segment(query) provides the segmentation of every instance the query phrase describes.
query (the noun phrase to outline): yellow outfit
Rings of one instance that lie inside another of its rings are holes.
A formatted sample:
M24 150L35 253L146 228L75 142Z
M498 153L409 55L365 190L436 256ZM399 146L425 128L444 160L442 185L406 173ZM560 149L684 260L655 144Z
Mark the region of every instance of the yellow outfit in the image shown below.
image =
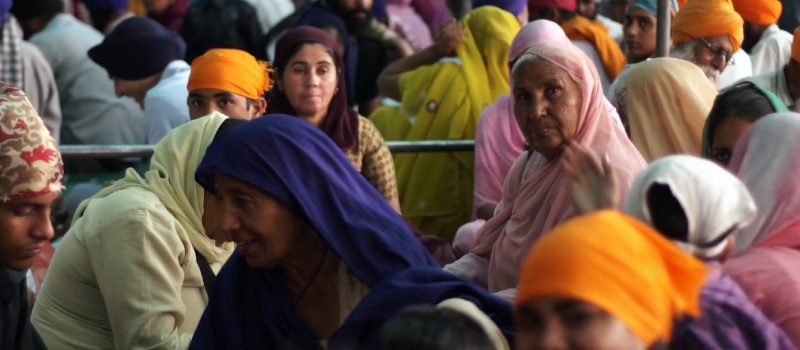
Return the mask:
M216 113L177 127L156 145L150 169L143 178L130 168L125 177L80 205L72 225L57 250L32 313L32 322L49 349L138 349L142 348L187 349L208 300L195 252L202 254L216 273L234 249L229 243L219 248L206 236L201 221L203 210L203 189L194 181L194 171L226 116Z
M466 32L464 42L456 48L460 63L453 60L445 60L404 73L400 77L399 88L402 95L401 107L383 106L369 117L387 140L453 140L474 139L478 120L482 111L500 96L509 93L508 55L511 42L520 28L517 19L509 13L492 6L483 6L469 13L461 22ZM404 217L425 233L437 235L446 239L452 239L458 227L470 219L473 194L474 152L449 152L445 153L407 153L394 156L401 207Z

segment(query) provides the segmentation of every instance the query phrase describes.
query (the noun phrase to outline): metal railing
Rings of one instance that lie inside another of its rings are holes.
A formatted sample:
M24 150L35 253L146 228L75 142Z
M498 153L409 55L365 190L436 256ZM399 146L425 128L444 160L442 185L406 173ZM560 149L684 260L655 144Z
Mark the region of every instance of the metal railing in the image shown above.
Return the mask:
M61 145L60 150L63 158L118 158L141 157L147 157L153 154L153 145ZM430 141L386 141L387 145L392 153L444 152L474 151L474 140L432 140Z

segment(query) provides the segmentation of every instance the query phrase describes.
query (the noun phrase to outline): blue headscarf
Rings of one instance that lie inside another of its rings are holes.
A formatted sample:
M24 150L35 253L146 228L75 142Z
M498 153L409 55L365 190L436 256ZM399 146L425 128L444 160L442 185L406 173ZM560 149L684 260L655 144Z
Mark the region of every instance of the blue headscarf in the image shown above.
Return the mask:
M511 305L491 295L485 289L444 272L409 230L402 219L352 165L338 147L319 129L298 118L282 115L266 115L228 132L212 143L196 173L196 181L206 189L214 190L213 180L216 174L227 175L256 187L278 198L296 215L310 225L361 281L370 287L370 291L328 342L329 348L377 348L380 325L407 305L430 304L452 297L461 297L473 302L497 322L511 337ZM215 281L210 300L192 341L192 349L293 348L316 349L320 346L315 337L294 312L288 302L284 276L280 268L255 269L248 266L244 258L237 252L228 260Z
M511 13L516 16L520 15L527 5L528 1L526 0L472 0L472 8L473 10L479 7L489 5L497 7Z
M657 16L657 0L635 0L630 6L630 8L638 7L644 10L653 16ZM676 0L671 0L670 6L671 10L677 13L679 9L678 5Z

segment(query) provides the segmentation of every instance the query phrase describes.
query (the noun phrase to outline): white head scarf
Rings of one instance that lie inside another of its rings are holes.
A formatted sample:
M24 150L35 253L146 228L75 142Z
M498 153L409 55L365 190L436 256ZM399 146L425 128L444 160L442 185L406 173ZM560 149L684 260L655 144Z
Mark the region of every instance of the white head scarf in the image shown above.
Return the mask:
M712 258L718 256L724 249L727 242L726 238L738 228L746 226L756 217L756 207L753 199L744 184L733 175L713 162L696 157L684 155L675 155L661 158L653 162L638 176L625 200L625 211L630 215L652 226L652 217L646 201L647 193L654 183L668 186L682 208L688 220L688 238L686 242L674 241L683 250L699 258Z

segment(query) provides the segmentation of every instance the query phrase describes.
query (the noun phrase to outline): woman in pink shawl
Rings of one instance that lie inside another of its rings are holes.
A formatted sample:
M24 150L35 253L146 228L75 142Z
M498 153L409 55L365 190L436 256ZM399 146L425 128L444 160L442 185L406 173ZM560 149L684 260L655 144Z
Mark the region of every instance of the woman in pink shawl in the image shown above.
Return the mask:
M722 269L734 278L757 307L786 333L796 346L800 347L800 271L800 182L800 127L800 115L795 113L777 113L765 117L756 122L740 139L735 147L729 169L741 179L752 194L759 212L753 223L735 233L739 256L726 262Z
M386 6L388 17L389 27L395 32L408 41L416 53L433 44L432 32L428 25L414 9L411 5L412 0L390 0Z
M520 265L528 249L546 232L565 220L576 215L564 175L561 155L569 142L576 142L591 149L607 159L618 175L621 196L625 195L635 177L646 164L623 130L609 114L598 75L591 60L580 50L568 43L544 43L533 46L515 64L512 74L512 93L516 121L531 149L518 157L505 179L502 199L495 211L495 215L479 230L477 239L470 252L445 269L449 271L487 286L489 290L507 298L515 296L515 289Z
M513 98L505 94L484 110L478 122L475 139L474 201L472 216L474 221L461 226L454 240L453 247L458 256L466 254L474 242L477 232L494 213L497 205L502 199L504 180L514 162L524 150L525 139L514 117L513 110ZM562 28L554 22L547 20L536 20L523 26L512 42L509 55L509 72L511 72L514 64L528 49L539 43L571 43ZM607 102L604 97L603 101L614 121L620 121L616 109Z

